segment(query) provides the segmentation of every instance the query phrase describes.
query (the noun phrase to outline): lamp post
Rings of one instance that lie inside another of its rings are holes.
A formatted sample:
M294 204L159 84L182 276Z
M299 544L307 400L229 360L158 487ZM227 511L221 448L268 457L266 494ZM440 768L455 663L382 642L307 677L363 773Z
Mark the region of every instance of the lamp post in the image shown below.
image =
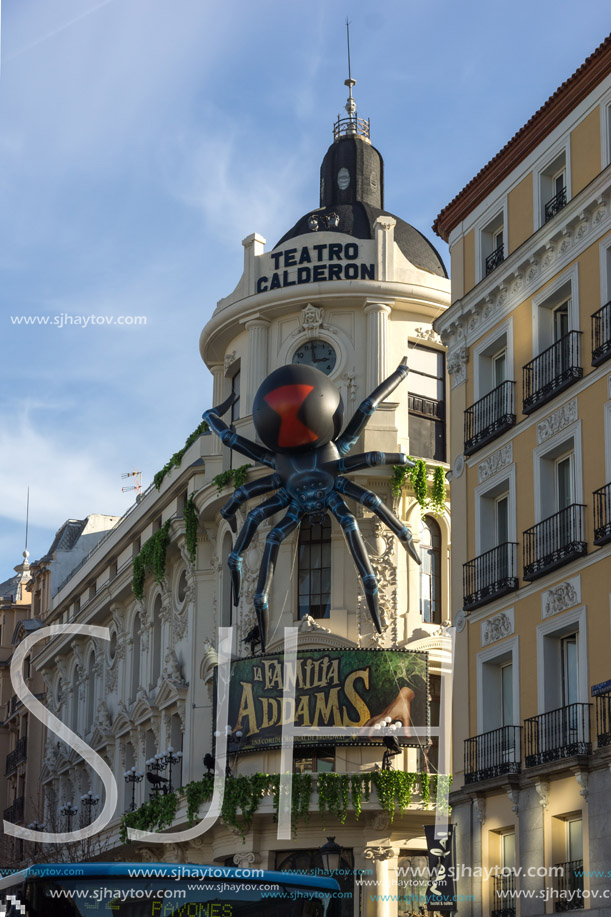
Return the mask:
M164 763L168 768L169 781L168 786L168 792L173 792L172 777L172 767L180 763L180 762L184 754L180 751L174 753L174 749L171 745L167 751L163 753L163 757Z
M136 807L135 800L135 790L136 784L139 784L144 779L144 774L137 771L135 766L132 766L132 768L124 772L124 779L127 784L131 783L132 787L132 799L128 811L135 811Z
M36 820L27 825L29 830L38 831L44 831L46 827L46 823L40 823ZM33 848L34 855L36 855L40 848L40 844L35 840Z
M235 759L239 751L243 734L242 730L233 731L231 725L225 725L225 732L227 739L227 752L226 775L228 778L233 776L231 767L229 763L229 758L232 754L234 757L234 767L235 765ZM221 736L221 732L215 731L214 735L217 739Z
M87 811L86 825L90 825L92 818L92 814L93 808L99 804L100 796L92 793L90 788L87 793L81 796L81 804L83 807L83 812Z
M166 795L168 792L168 782L167 778L161 776L160 771L164 770L167 765L162 754L158 753L146 761L146 766L148 769L146 775L147 780L152 784L150 798L156 798L159 794Z
M71 831L72 819L76 815L78 811L78 807L73 806L72 802L70 801L61 806L59 811L61 816L65 819L66 831L69 832Z
M339 870L342 849L335 841L335 837L328 837L326 844L319 849L319 854L321 858L324 870L329 873L334 874Z

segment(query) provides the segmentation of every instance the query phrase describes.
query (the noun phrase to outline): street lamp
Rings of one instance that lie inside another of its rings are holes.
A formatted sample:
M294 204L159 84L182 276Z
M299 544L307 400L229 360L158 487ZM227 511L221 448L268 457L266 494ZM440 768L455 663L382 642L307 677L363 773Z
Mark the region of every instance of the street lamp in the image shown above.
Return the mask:
M124 779L127 784L132 783L132 799L128 811L135 811L136 807L135 800L135 790L136 784L138 784L144 779L144 774L137 771L135 766L132 766L132 768L124 772Z
M319 849L319 854L321 858L324 870L330 873L337 873L340 865L342 848L335 842L335 837L328 837L326 844Z
M81 805L86 808L88 814L86 823L87 825L91 823L93 808L99 804L100 796L92 793L91 789L89 789L87 794L83 794L81 797Z
M27 825L29 830L38 831L44 831L46 827L46 823L40 823L36 820ZM34 841L34 856L39 852L40 846L38 841Z
M183 752L179 751L175 753L172 746L170 746L167 751L163 753L164 765L169 768L169 775L168 792L173 792L172 777L172 767L180 763L183 756Z
M72 802L70 801L60 807L59 811L61 816L65 819L66 825L66 831L69 832L71 831L71 826L73 817L78 813L78 807L73 806Z

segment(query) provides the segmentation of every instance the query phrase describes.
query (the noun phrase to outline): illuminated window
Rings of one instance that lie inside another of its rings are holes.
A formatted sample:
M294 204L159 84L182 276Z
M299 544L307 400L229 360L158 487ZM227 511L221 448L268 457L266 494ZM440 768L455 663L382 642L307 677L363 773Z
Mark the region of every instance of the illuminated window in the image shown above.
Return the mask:
M420 554L422 561L420 568L420 612L425 622L430 623L441 623L441 534L439 526L431 516L426 516L421 520L420 533Z

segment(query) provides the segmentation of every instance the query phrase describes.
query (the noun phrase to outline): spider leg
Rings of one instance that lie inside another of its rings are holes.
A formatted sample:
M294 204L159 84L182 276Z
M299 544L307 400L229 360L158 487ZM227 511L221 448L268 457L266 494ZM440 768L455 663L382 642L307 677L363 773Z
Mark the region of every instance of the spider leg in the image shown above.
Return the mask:
M349 456L345 458L341 458L332 464L333 468L328 470L343 473L361 470L378 465L402 465L413 467L415 464L408 456L402 453L385 453L374 451L370 451Z
M271 474L263 477L251 482L246 483L235 490L232 496L223 506L220 511L221 516L228 521L234 535L237 530L235 519L235 514L242 504L253 497L258 496L280 487L282 483L280 476L277 474Z
M336 480L336 487L337 491L357 501L371 510L398 538L405 549L419 565L422 561L413 543L411 532L385 505L377 495L344 477L339 476Z
M268 610L268 598L269 590L273 576L280 545L295 529L299 524L304 514L296 502L292 502L284 518L269 532L267 537L254 599L254 604L258 622L261 639L261 651L265 653L265 620Z
M221 404L205 411L202 416L209 426L219 437L224 445L252 459L270 467L275 467L273 453L239 435L226 424L221 418L237 399L233 393Z
M227 561L231 574L233 590L233 603L238 606L241 584L242 556L250 544L258 527L262 521L287 506L291 499L283 489L250 511L242 527Z
M334 443L341 455L346 454L356 442L361 432L380 403L391 394L394 389L408 376L407 357L404 357L401 363L391 375L379 385L373 391L359 406L348 423L344 431Z
M329 508L341 526L361 579L367 603L372 620L378 633L382 632L377 599L378 589L377 581L370 562L356 519L342 499L335 493L331 493L328 500Z

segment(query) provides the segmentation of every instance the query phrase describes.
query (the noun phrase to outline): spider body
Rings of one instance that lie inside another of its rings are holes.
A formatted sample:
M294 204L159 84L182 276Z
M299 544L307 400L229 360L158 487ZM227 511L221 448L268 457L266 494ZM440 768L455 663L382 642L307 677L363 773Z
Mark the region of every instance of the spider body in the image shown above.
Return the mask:
M229 428L221 418L232 405L233 397L205 412L203 417L225 445L272 469L273 473L241 486L220 510L236 533L235 514L243 503L255 496L277 491L248 513L228 559L232 577L234 604L238 605L241 582L242 558L261 522L284 509L286 514L267 535L254 600L261 642L261 651L265 652L265 621L268 610L268 595L280 546L306 516L313 523L321 522L328 510L332 513L342 528L359 574L372 620L378 632L382 630L377 601L377 582L356 520L343 499L345 495L367 507L385 523L417 562L421 562L408 529L384 504L378 496L345 477L345 473L379 465L413 465L404 453L370 452L348 455L378 404L391 393L408 374L405 358L395 371L360 404L342 434L343 406L340 393L326 375L312 367L292 364L276 370L265 379L254 398L253 421L264 446L250 441Z

